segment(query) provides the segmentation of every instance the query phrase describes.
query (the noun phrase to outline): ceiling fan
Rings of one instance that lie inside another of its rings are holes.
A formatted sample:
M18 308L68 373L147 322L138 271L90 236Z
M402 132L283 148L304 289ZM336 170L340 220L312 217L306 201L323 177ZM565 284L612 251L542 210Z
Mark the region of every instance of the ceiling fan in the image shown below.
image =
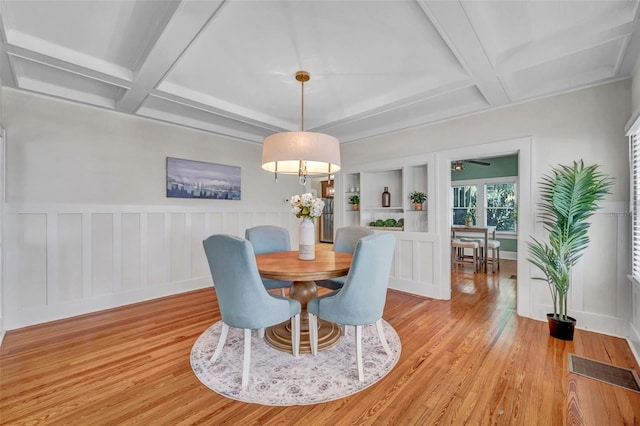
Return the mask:
M468 160L460 160L452 162L451 166L452 170L456 171L463 170L464 168L464 163L470 163L477 164L485 166L489 166L492 164L491 163L483 161L470 159Z

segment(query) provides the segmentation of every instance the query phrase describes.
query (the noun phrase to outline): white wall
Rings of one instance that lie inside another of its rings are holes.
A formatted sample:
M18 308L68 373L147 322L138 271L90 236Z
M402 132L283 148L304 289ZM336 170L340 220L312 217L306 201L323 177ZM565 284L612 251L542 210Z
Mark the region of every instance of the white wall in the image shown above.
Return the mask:
M454 148L463 156L466 148L475 157L482 155L483 146L505 145L497 142L532 137L531 159L520 159L531 164L531 178L534 183L554 165L571 163L582 158L588 164L596 163L602 165L601 170L615 178L616 183L601 212L594 218L591 233L593 241L581 263L574 270L574 285L571 302L571 312L578 320L578 327L619 335L626 335L629 318L631 291L627 280L629 251L627 241L629 233L628 218L629 183L628 146L624 131L625 122L630 116L631 94L631 82L627 80L443 122L406 131L342 145L343 167L410 155L449 152ZM550 299L546 285L538 281L518 281L518 310L520 314L543 320L550 307ZM437 207L435 220L445 221L450 208L441 203ZM538 200L538 191L534 184L531 206ZM534 212L519 212L519 218L534 217ZM447 242L446 225L440 233L440 240ZM437 164L444 173L449 173L449 164ZM534 234L543 237L541 227L536 224ZM445 179L436 173L436 183ZM527 256L526 250L519 250L519 256ZM530 273L537 277L535 269L531 268ZM451 155L447 154L436 158L444 158Z
M8 329L200 287L210 282L200 247L203 236L213 232L227 232L240 235L247 226L270 222L291 227L293 240L297 222L281 199L301 191L295 178L282 177L278 183L260 169L260 146L232 140L196 131L4 88L2 97L4 121L7 132L7 204L5 245L7 265L4 291L4 326ZM613 193L607 200L606 209L593 221L594 242L577 270L571 309L581 327L623 336L629 317L630 288L626 279L625 212L628 207L628 149L623 125L630 115L631 84L628 80L341 146L343 167L415 155L468 149L476 154L487 143L529 137L534 141L530 161L534 183L553 165L583 158L588 163L602 163L602 170L617 178ZM164 197L165 157L170 156L241 166L243 184L241 201L172 200ZM542 319L549 305L547 290L540 282L518 282L518 297L527 299L526 315ZM436 215L446 216L449 207L436 200ZM448 241L448 236L441 232L440 241ZM448 172L448 164L435 168Z
M4 204L4 191L3 189L0 198L0 344L2 343L4 335L4 329L5 331L3 314L4 288L3 259L3 243L2 232L4 225L3 214ZM0 158L0 188L4 189L4 172L6 164L5 165L4 144L4 139L2 139ZM0 132L4 133L3 106L2 108L3 100L3 93L2 89L1 72L0 75Z
M265 223L276 223L290 228L293 244L297 241L297 220L282 200L302 191L295 177L282 176L276 184L272 175L260 169L261 145L233 140L190 129L4 88L2 99L7 138L7 192L5 242L7 264L4 291L4 328L10 329L211 285L211 280L201 244L203 237L219 232L242 235L247 227ZM165 198L165 160L167 156L239 166L242 174L242 199L238 201Z
M2 87L2 78L1 74L3 73L0 73L0 125L3 125L3 112L2 114L3 108L3 101L2 103L3 94L1 89Z
M631 86L632 97L631 98L631 111L636 112L640 112L640 62L634 72L631 81L632 81Z
M358 164L424 153L428 153L529 136L535 137L534 158L534 180L547 171L549 166L569 162L582 157L586 163L602 164L602 171L612 175L617 180L611 200L628 202L629 177L627 140L624 134L624 126L630 115L630 80L617 82L549 98L447 121L432 125L342 145L343 168Z
M151 204L200 206L206 204L234 205L239 208L257 205L267 208L283 208L282 198L289 195L292 189L299 190L293 178L283 177L275 184L273 176L260 168L261 145L220 137L207 133L82 105L30 94L11 89L4 89L4 103L8 142L7 147L7 202L130 204ZM208 201L165 198L165 160L168 156L242 167L242 201Z

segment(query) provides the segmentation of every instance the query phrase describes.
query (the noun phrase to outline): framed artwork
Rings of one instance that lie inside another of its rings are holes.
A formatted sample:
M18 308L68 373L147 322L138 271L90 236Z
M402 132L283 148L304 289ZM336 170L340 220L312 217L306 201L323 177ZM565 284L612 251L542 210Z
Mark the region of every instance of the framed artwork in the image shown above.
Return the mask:
M241 200L241 167L166 157L166 197L235 200Z

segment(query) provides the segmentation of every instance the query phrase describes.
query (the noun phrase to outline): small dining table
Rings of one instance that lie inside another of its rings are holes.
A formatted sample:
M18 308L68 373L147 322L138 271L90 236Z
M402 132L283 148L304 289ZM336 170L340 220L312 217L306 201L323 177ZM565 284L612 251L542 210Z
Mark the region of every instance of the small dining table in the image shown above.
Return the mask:
M308 301L318 296L317 286L314 280L334 278L347 275L349 271L352 259L352 254L325 250L316 250L314 260L300 260L298 251L289 251L268 253L256 255L257 268L262 278L286 281L294 281L289 290L289 297L297 300L302 304L301 323L300 353L311 353L309 334L308 315L306 309ZM290 321L267 328L265 335L265 341L274 348L287 352L291 351L291 336ZM340 330L339 325L319 319L318 324L318 351L328 349L338 343L340 336Z
M456 232L467 233L477 233L482 234L484 239L483 262L483 271L486 272L487 270L487 263L488 235L490 231L492 234L492 239L495 239L496 226L476 226L456 225L452 225L451 232L452 238L455 238Z

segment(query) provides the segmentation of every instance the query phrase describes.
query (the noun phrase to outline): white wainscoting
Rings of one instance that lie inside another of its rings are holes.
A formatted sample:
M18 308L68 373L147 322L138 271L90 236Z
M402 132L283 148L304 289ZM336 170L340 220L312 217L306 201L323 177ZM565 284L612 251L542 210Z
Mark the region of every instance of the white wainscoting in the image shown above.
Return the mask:
M202 246L202 240L215 233L226 233L243 237L246 228L263 224L276 224L289 229L293 245L297 245L297 226L299 221L285 205L281 211L243 211L236 208L233 201L216 202L213 207L174 207L170 206L6 204L5 253L6 265L4 301L4 327L8 330L206 287L212 284L207 262Z
M577 319L577 328L623 337L629 336L632 292L627 276L630 270L630 221L629 204L625 202L602 202L601 207L589 221L591 225L589 232L590 244L583 256L572 270L571 287L569 294L569 315ZM536 281L531 283L536 292L533 317L546 321L546 313L552 311L547 283ZM540 272L531 265L531 275L535 277L540 276ZM542 227L538 222L535 226Z
M442 299L443 297L440 293L441 253L439 249L439 235L420 232L407 232L385 231L392 233L396 238L396 246L389 287L393 289L433 298Z
M629 332L628 341L631 348L638 363L640 363L640 283L628 276L632 291L632 315L629 327L630 328Z

